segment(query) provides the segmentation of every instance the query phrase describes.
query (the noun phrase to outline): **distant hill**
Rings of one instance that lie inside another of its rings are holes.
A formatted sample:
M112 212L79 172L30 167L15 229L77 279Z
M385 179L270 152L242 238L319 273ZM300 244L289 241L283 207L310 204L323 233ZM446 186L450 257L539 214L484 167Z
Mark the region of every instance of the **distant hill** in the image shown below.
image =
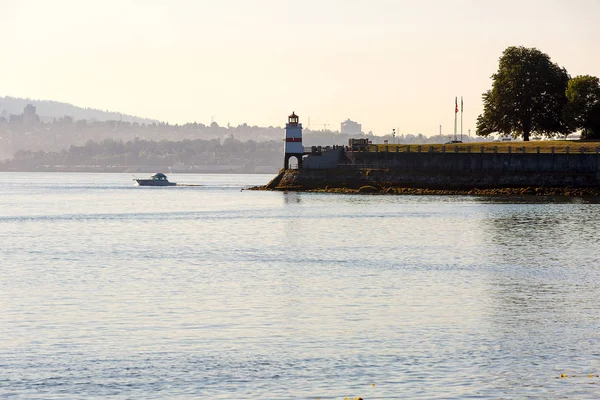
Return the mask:
M71 104L47 100L36 100L10 97L0 97L0 116L6 119L12 114L19 115L23 113L23 109L28 104L33 104L36 108L36 112L42 121L46 122L50 122L55 118L61 118L65 116L70 116L75 120L100 121L115 121L134 122L148 124L154 123L159 121L146 118L142 118L117 112L99 110L99 109L77 107Z

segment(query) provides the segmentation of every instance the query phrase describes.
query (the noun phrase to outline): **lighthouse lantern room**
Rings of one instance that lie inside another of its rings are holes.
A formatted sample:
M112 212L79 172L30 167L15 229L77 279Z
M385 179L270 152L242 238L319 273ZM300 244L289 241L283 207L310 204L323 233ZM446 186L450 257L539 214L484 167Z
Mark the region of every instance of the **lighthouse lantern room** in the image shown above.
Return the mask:
M297 160L298 169L302 167L303 148L302 141L302 125L299 121L299 117L293 112L288 118L288 122L286 125L285 148L284 169L290 169L290 158L295 157Z

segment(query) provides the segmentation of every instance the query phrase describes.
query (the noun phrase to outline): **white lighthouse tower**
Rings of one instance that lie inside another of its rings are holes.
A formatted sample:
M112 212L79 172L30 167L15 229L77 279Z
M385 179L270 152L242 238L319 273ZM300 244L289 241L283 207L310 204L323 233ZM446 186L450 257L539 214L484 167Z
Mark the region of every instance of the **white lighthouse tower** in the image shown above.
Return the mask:
M288 122L286 125L285 148L284 169L289 169L289 161L291 157L296 157L299 170L302 166L303 149L302 140L302 124L298 122L300 118L293 112L288 118Z

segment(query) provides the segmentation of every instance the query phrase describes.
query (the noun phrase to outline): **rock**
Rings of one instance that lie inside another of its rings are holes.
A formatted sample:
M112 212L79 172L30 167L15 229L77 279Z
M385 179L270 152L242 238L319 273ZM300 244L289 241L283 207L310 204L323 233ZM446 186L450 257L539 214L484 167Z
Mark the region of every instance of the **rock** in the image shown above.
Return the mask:
M358 193L378 193L379 191L376 187L372 186L361 186L358 191Z

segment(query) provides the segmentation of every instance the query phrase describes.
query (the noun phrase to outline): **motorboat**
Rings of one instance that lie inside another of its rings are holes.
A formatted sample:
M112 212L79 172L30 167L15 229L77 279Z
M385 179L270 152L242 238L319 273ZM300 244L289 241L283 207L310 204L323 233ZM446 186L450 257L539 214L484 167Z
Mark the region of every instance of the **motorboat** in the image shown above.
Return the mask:
M135 178L135 180L139 186L174 186L177 184L174 182L169 182L166 175L162 173L154 173L150 178L144 179L139 179Z

